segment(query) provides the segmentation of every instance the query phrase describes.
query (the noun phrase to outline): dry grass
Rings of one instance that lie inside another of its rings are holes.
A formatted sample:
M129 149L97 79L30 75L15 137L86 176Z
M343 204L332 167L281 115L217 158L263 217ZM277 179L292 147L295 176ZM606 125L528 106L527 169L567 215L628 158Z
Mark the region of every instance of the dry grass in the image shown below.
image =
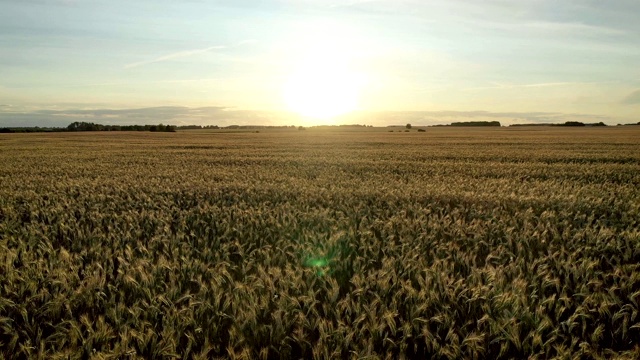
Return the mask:
M528 128L468 129L430 128L425 132L388 132L384 129L237 132L0 134L0 354L8 358L117 358L132 357L195 358L529 358L638 358L640 282L640 127L601 128Z

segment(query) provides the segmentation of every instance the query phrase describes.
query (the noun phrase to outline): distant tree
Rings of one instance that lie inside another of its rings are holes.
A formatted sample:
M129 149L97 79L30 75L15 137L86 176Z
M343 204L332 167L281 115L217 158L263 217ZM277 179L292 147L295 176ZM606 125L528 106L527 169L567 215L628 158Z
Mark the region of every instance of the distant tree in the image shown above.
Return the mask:
M409 123L405 125L406 129L411 129L412 127L413 126Z
M299 126L298 129L299 130L305 130L307 129L303 126Z
M586 126L584 123L575 121L568 121L563 124L559 126L563 126L576 127L581 127Z
M102 130L103 126L102 125L86 122L73 122L75 123L71 123L67 128L67 131L98 131Z
M74 122L70 124L69 124L67 128L68 131L78 131L80 126L80 123L78 122Z
M471 121L469 122L452 122L450 126L457 127L474 127L491 126L500 127L501 125L499 121Z
M25 131L36 131L40 132L45 131L72 131L70 132L79 131L141 131L164 132L175 132L177 128L175 125L165 125L161 124L157 125L106 125L84 122L73 122L65 128L55 129L57 128L45 128L41 129L37 128L31 128Z

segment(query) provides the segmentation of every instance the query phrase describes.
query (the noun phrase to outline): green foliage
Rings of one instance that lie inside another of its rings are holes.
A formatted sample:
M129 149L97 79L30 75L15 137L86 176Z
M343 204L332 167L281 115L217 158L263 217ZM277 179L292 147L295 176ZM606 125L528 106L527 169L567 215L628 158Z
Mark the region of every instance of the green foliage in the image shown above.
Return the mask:
M51 358L439 358L499 359L520 358L639 358L640 318L640 178L640 129L621 128L588 128L577 138L558 127L535 131L434 129L420 135L390 136L385 132L298 132L270 131L204 136L200 134L14 134L0 142L0 358Z

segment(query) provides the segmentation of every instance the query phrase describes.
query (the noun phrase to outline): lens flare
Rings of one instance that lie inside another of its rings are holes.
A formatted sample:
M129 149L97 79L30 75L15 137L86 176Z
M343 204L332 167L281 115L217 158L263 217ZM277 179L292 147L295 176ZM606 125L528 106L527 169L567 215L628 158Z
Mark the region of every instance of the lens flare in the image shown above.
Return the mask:
M304 265L315 270L317 275L321 276L325 275L328 271L329 265L329 260L324 257L310 257L305 261Z

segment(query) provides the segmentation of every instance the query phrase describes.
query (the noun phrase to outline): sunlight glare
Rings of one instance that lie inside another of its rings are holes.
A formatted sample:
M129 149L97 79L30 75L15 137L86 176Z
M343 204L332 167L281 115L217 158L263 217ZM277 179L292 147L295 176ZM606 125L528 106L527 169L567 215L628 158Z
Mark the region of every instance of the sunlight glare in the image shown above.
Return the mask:
M327 120L354 111L358 109L360 92L366 81L365 76L352 68L348 46L340 41L339 34L328 34L323 39L313 39L314 47L306 51L296 60L296 64L285 83L283 93L284 101L288 109L305 117L318 120Z

